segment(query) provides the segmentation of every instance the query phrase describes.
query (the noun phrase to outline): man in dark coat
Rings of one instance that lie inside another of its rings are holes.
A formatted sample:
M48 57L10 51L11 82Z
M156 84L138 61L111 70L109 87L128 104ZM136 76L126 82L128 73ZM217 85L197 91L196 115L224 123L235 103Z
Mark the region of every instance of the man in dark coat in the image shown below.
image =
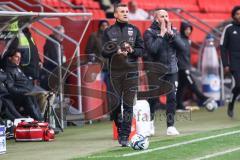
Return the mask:
M47 39L45 44L44 47L44 61L43 66L48 72L43 72L43 75L41 75L41 85L44 89L48 90L50 89L48 85L48 79L50 74L49 72L53 72L56 67L60 67L58 66L61 62L61 64L66 61L65 58L64 53L64 49L62 43L62 42L64 38L62 35L56 32L52 32L54 33L50 35L50 38L51 38L58 42L60 46L60 53L58 52L59 50L58 45L51 40L52 39ZM64 34L65 31L63 26L60 25L60 26L55 27L55 29L63 34ZM60 61L59 63L59 59ZM61 55L58 55L59 54ZM60 56L62 57L59 57Z
M4 115L5 115L6 118L11 120L12 121L17 118L21 118L23 117L16 109L13 103L10 95L8 91L4 82L7 80L7 75L1 68L0 70L0 117Z
M178 135L179 133L174 126L174 121L176 106L176 100L177 78L177 74L178 70L177 63L176 50L185 50L184 45L179 35L176 30L172 28L172 25L169 19L168 14L165 10L156 10L155 13L154 21L150 27L145 31L144 36L145 49L148 55L149 59L153 62L158 62L164 64L168 68L168 72L163 78L163 80L167 81L172 84L173 88L174 88L171 92L167 94L166 112L167 122L167 135ZM149 97L149 101L151 114L151 120L154 121L155 106L158 98ZM157 79L154 74L150 74L148 77L149 86L153 83L153 79Z
M182 111L186 111L186 109L184 105L183 104L184 89L189 86L190 86L191 89L196 95L202 105L205 105L213 99L210 98L205 96L198 88L190 72L191 68L190 54L191 42L189 38L190 34L191 35L193 28L190 24L186 22L182 22L180 28L181 38L185 46L185 50L184 51L180 50L177 50L178 66L179 69L178 74L178 81L177 96L176 94L177 100L177 110L181 112Z
M233 117L234 116L233 112L235 100L240 93L240 65L239 67L240 61L240 44L239 46L240 38L240 6L235 6L233 9L231 14L233 19L233 22L225 27L223 31L222 36L220 41L220 45L222 61L225 73L231 72L235 80L235 86L232 91L233 95L232 100L229 104L228 107L228 112L227 112L229 117Z
M8 90L12 97L14 97L14 101L15 105L19 105L24 107L24 110L26 114L35 119L41 121L43 120L41 114L36 98L32 96L27 96L26 94L32 91L33 91L34 86L32 81L25 75L19 67L21 59L21 54L19 50L15 50L9 55L7 64L6 69L7 76L6 85Z

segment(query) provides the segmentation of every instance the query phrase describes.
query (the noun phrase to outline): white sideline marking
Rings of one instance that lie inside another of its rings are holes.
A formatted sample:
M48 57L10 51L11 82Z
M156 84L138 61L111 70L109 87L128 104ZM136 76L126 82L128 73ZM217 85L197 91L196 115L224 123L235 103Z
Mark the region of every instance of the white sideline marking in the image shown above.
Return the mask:
M155 148L142 151L131 153L121 155L105 156L91 156L87 157L90 159L99 158L114 158L123 157L127 157L143 154L153 152L158 150L162 150L175 147L183 145L190 144L197 142L203 141L216 138L235 134L240 133L240 130L236 130L238 131L233 131L220 134L206 137L195 139L184 142L182 142L170 145L159 147Z
M222 152L218 152L213 154L205 155L205 156L193 159L194 160L202 160L210 158L215 157L229 153L230 153L240 150L240 147L236 148L235 148L227 150Z
M125 154L121 155L124 157L126 157L138 155L148 153L159 150L162 150L170 148L179 146L193 143L207 140L216 138L229 135L240 133L240 130L236 131L227 132L222 134L220 134L207 137L200 138L191 140L190 141L182 142L170 145L159 147L153 149L149 149L144 151L137 152Z

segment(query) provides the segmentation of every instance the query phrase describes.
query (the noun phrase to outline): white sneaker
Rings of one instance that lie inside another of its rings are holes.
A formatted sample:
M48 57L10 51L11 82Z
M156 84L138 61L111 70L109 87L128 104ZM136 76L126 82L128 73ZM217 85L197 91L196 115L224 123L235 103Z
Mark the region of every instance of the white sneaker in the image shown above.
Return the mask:
M171 126L167 128L167 133L166 134L171 136L178 135L180 134L174 126Z
M150 122L150 136L154 136L155 135L155 131L154 120L153 120L151 121Z

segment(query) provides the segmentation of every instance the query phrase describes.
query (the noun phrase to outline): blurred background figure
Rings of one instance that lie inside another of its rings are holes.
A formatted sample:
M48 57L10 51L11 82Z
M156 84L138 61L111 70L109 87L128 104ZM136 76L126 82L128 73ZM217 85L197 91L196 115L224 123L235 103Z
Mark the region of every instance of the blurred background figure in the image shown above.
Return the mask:
M16 110L15 106L12 101L12 98L7 89L5 83L7 79L7 75L1 68L0 71L0 118L4 118L9 119L12 121L17 118L22 118L22 115Z
M87 43L85 53L89 55L89 54L93 54L102 60L104 59L101 54L102 46L102 39L104 30L109 27L109 22L106 20L100 20L98 26L98 30L97 32L93 32L90 36Z
M55 43L49 39L47 39L44 46L44 60L43 67L49 71L49 72L53 72L56 67L58 67L59 64L58 55L59 57L58 52L59 46ZM64 55L64 49L62 43L62 42L64 38L60 33L64 34L65 32L64 27L60 25L54 28L59 32L53 32L50 36L50 38L54 39L56 41L60 44L61 50L60 48L61 52L60 54L61 56L61 64L66 61L66 59ZM48 78L50 74L45 72L41 76L41 86L45 89L49 90L48 83Z
M176 93L178 81L177 80L177 73L178 71L176 54L177 50L182 50L180 51L185 52L185 47L176 29L172 28L172 23L166 10L156 9L154 20L150 27L144 32L144 37L145 49L147 54L150 58L150 62L156 62L164 64L168 68L168 72L162 79L170 83L173 87L172 91L167 94L166 111L167 126L167 130L166 135L177 135L179 134L178 130L174 127L175 122L176 102ZM155 112L155 108L158 98L154 97L148 97L148 101L150 105L151 117L151 125L153 126ZM148 81L149 85L154 84L154 79L159 79L158 75L154 73L148 75ZM158 83L160 84L160 80Z
M121 0L99 0L99 2L101 9L105 11L106 17L107 18L114 18L114 5L115 5L121 2Z
M102 57L102 54L101 54L103 43L102 45L103 34L104 30L109 27L109 22L106 20L100 20L99 23L98 27L98 31L97 32L93 32L90 36L87 43L85 53L88 55L95 55L93 56L89 56L88 58L89 61L94 62L95 60L94 56L95 56L101 60L104 64L102 70L102 78L104 82L105 82L107 86L107 90L111 89L110 88L110 83L108 67L108 63L106 59Z
M192 75L191 74L191 60L190 55L191 41L189 38L193 30L193 28L190 24L186 22L182 22L180 28L181 38L184 43L185 47L185 50L177 50L178 66L179 69L178 74L178 80L177 99L177 111L181 112L182 111L186 111L186 108L183 103L184 91L187 87L190 87L193 92L197 97L200 101L201 104L205 104L209 101L211 100L202 93L201 92L198 88Z
M128 2L129 14L129 20L147 20L149 18L149 14L147 12L140 8L138 8L137 3L135 0L132 0Z

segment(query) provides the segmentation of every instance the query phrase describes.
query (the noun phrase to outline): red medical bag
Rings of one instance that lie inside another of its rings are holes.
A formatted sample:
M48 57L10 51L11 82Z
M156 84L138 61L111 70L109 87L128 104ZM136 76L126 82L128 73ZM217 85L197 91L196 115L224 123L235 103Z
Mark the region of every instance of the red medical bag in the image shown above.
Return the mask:
M18 123L17 127L14 130L14 136L16 141L50 141L54 140L55 134L54 135L54 130L49 128L48 123L46 122L37 122L39 121L27 122L23 121L23 122Z

